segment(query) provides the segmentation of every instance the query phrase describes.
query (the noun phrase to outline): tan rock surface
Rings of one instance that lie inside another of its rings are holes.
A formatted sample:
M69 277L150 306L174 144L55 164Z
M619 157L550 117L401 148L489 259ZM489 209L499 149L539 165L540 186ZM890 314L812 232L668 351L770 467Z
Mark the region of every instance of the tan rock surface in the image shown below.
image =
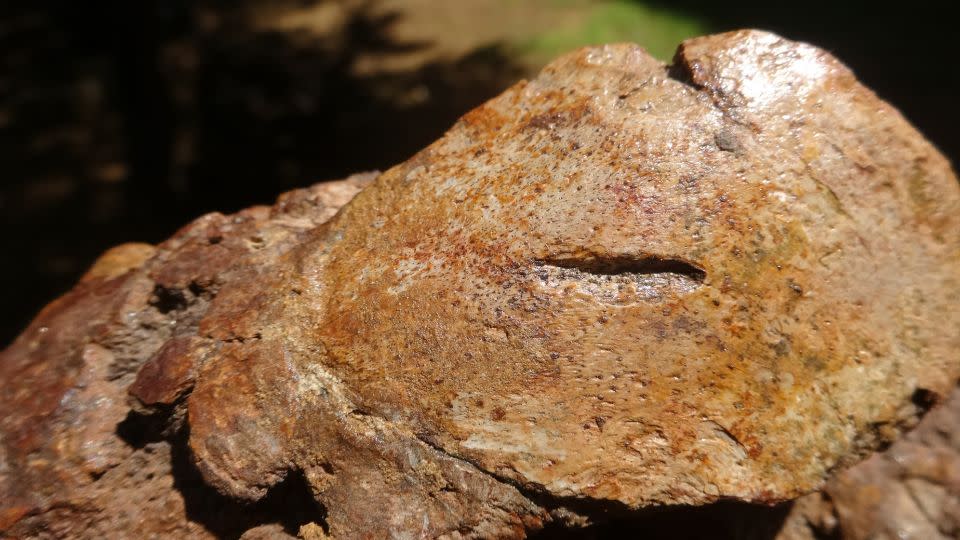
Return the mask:
M519 537L548 523L583 523L586 516L665 505L703 505L722 499L775 504L819 488L832 473L894 439L954 386L960 372L960 188L947 163L898 113L856 82L851 72L822 50L758 32L738 32L685 41L673 67L664 66L631 44L591 48L568 55L464 117L440 141L379 177L331 219L369 177L295 192L271 207L200 218L151 253L139 245L110 254L69 294L50 305L0 359L0 377L13 382L0 392L0 530L15 536L118 536L149 530L172 536L316 534L353 537ZM116 501L142 490L135 459L154 466L155 497L130 509Z

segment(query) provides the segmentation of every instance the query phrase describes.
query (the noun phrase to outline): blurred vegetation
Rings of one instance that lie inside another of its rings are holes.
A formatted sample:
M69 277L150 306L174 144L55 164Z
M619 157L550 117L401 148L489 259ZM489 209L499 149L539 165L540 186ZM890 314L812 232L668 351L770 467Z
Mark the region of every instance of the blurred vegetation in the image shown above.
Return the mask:
M123 241L160 241L193 217L212 210L230 211L270 200L286 189L398 163L443 133L461 114L531 73L552 56L584 44L635 40L662 59L669 59L677 42L690 35L741 27L761 27L826 47L852 66L863 80L896 105L954 159L960 142L953 132L956 121L957 70L952 69L954 20L930 7L809 1L805 3L593 0L202 0L33 0L0 4L0 223L4 226L5 263L0 268L6 292L0 324L0 345L13 338L41 306L69 288L100 251Z
M522 50L541 62L582 46L621 42L635 42L643 45L650 54L664 61L671 60L678 43L688 38L704 34L708 31L708 26L702 19L683 13L663 8L653 8L641 3L625 0L593 2L570 0L552 0L556 3L566 7L575 6L583 9L583 16L572 24L536 35L521 46Z
M0 195L0 219L8 232L4 244L8 262L0 268L7 289L0 333L4 342L12 338L41 306L68 288L100 252L124 241L160 241L193 217L212 210L232 211L252 204L268 202L285 189L398 163L442 133L458 116L518 79L522 73L495 44L455 58L426 60L406 71L357 72L356 65L364 57L386 58L414 53L426 44L393 39L389 31L401 14L377 9L375 2L343 2L330 29L324 33L259 27L265 9L301 8L310 3L196 0L93 1L41 0L0 6L0 160L4 181Z

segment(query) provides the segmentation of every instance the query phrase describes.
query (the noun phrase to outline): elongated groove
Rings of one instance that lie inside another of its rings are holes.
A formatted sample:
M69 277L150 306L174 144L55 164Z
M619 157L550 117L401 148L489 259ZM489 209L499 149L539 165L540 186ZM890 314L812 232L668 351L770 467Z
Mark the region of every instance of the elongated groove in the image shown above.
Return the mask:
M589 256L588 257L550 258L537 261L537 266L547 266L575 270L588 274L603 276L631 275L635 276L665 274L672 274L686 277L701 284L706 276L705 271L698 267L684 260L654 256Z
M558 257L537 261L536 273L543 285L551 289L570 292L576 290L591 297L601 303L613 305L628 305L639 301L656 302L677 294L687 294L701 286L706 276L704 271L688 262L678 259L646 255L636 256L600 256L588 255Z

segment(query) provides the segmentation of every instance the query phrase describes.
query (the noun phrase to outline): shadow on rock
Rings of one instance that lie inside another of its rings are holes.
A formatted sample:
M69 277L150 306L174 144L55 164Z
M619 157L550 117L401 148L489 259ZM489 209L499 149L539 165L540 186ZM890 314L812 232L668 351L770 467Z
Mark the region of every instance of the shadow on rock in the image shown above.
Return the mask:
M360 59L381 59L414 53L431 45L424 42L401 42L391 36L391 28L404 14L378 11L376 2L340 2L340 21L323 33L259 27L257 14L263 3L218 1L73 2L47 0L0 7L0 157L5 181L0 191L0 215L7 231L7 263L1 276L10 286L0 328L0 341L7 343L46 301L67 289L102 250L124 241L159 241L188 220L212 210L231 211L257 203L269 203L277 193L318 180L338 178L360 170L384 169L408 157L444 132L460 115L510 85L522 72L496 44L451 61L429 61L407 70L366 72L356 68ZM324 1L271 2L271 9L308 9Z

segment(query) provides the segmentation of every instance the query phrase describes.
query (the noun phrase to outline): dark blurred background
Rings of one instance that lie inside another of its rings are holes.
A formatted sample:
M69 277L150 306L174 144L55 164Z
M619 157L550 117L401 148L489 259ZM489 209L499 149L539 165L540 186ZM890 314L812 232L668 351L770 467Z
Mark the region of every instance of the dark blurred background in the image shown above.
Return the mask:
M944 9L913 3L774 2L578 0L231 0L23 0L0 3L0 217L4 229L2 276L4 305L0 319L0 347L10 341L45 303L68 289L102 250L125 241L159 242L193 217L212 210L230 212L252 204L267 203L284 190L398 163L440 135L458 116L534 71L555 54L589 43L635 40L666 61L679 40L702 33L745 27L763 28L825 47L853 68L864 82L902 110L956 164L960 143L955 135L958 92L956 23Z

